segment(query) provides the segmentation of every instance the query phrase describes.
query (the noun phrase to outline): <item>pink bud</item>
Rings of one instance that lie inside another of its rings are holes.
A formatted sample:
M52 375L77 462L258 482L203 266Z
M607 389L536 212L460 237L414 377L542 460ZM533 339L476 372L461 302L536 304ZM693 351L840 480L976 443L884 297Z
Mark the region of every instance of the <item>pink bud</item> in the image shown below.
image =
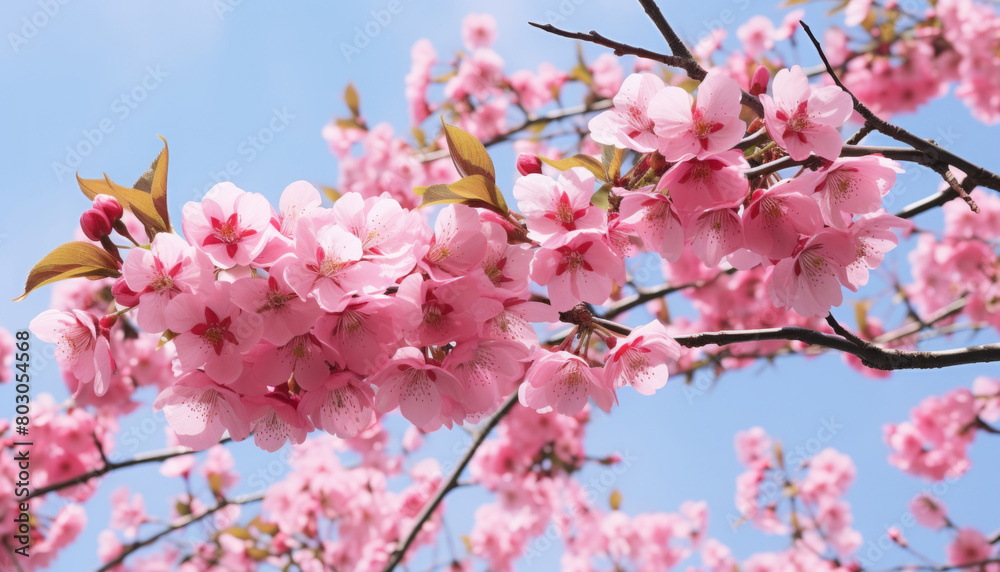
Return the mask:
M542 163L539 157L536 155L528 153L523 153L518 156L517 163L517 169L521 175L536 174L540 174L542 169Z
M758 96L766 92L768 83L770 78L770 72L765 66L759 65L756 69L751 80L749 93L754 96Z
M117 279L117 280L112 287L112 294L114 297L117 304L123 307L133 307L139 304L139 294L130 289L125 281L124 277L122 277Z
M887 531L889 537L897 544L902 547L907 547L907 541L899 528L895 526L891 526Z
M111 234L112 228L112 224L105 212L92 208L85 211L81 216L80 221L80 225L85 235L91 240L98 241Z
M100 334L106 338L110 338L110 329L114 326L118 319L118 316L112 314L110 315L106 315L101 317L98 324Z
M99 194L94 197L93 204L93 208L104 213L112 223L122 218L123 214L123 208L117 199L109 195Z

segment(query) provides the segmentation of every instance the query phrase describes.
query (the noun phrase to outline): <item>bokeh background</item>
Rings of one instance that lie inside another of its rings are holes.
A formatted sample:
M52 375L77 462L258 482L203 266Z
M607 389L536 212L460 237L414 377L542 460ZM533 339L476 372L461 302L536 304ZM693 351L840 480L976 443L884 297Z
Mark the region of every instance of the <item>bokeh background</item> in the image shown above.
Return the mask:
M3 136L0 140L0 262L0 299L9 300L19 295L30 266L55 246L69 240L88 201L79 192L72 174L94 179L104 172L119 182L134 181L160 149L159 133L170 143L169 201L173 214L222 179L276 201L284 186L298 179L336 185L336 164L319 132L333 114L347 115L341 94L349 80L357 86L368 123L391 122L399 134L410 131L402 87L413 42L427 36L443 60L461 47L460 22L467 12L493 12L500 28L496 50L505 58L507 73L548 61L568 69L576 57L573 43L527 26L528 21L550 22L571 30L592 30L660 51L667 48L637 3L607 0L515 0L504 2L398 0L403 8L362 45L356 36L388 1L322 2L256 2L237 0L163 0L139 3L122 0L7 0L0 4L0 84ZM786 538L767 537L747 527L733 527L735 478L740 471L732 447L734 432L759 424L791 449L822 444L852 455L859 475L847 498L855 511L855 526L867 538L860 554L881 569L902 561L899 553L868 552L891 524L899 525L909 500L921 490L933 490L948 506L954 521L992 531L1000 510L998 442L981 439L970 449L974 468L960 480L932 486L888 466L881 425L901 421L923 397L970 384L976 375L1000 376L997 365L967 366L942 371L900 372L881 382L864 378L832 354L813 359L787 358L726 374L718 382L706 372L685 388L678 379L651 399L623 391L620 407L608 415L598 412L588 436L590 452L619 452L631 461L626 471L609 475L590 467L581 477L604 507L613 489L622 492L625 512L674 511L684 499L707 500L712 512L710 532L740 556L785 546ZM141 466L109 475L87 507L88 526L76 544L63 552L53 569L82 570L97 566L96 536L109 522L108 494L122 484L145 494L147 511L165 516L167 499L182 488L160 477L155 466ZM1000 168L995 129L978 124L960 103L948 95L897 122L983 165ZM787 11L768 1L730 0L683 2L660 2L673 27L691 44L714 28L728 29L733 47L736 27L758 12L779 22ZM286 450L269 456L246 442L230 445L244 478L234 493L253 492L281 477ZM163 417L142 406L123 421L118 453L124 456L164 446ZM911 164L888 199L892 210L937 191L938 179ZM473 510L487 495L466 486L447 498L447 524L456 538L471 528ZM29 320L48 306L49 287L18 303L0 301L0 325L12 331L27 329ZM423 453L448 463L459 454L464 431L434 433ZM891 255L863 294L886 297L890 291L889 270L907 276L906 256ZM939 562L950 537L904 527L913 544ZM54 367L33 375L35 394L50 392L60 401L68 396ZM797 43L779 46L789 65L819 63L800 31ZM509 148L492 152L509 202L514 157ZM526 570L557 567L559 546L538 545L540 556L522 564ZM821 31L831 21L824 15L833 2L808 3L806 20ZM0 386L0 416L12 417L14 406L12 388ZM969 344L971 337L965 334L926 344L929 349ZM940 211L918 216L921 227L940 228ZM890 324L898 323L900 313L885 305L874 310ZM52 353L35 339L34 354ZM995 341L995 336L979 334L975 343ZM361 51L345 58L344 43ZM602 49L584 46L590 60ZM846 306L837 313L849 321L852 311ZM34 18L45 26L25 27Z

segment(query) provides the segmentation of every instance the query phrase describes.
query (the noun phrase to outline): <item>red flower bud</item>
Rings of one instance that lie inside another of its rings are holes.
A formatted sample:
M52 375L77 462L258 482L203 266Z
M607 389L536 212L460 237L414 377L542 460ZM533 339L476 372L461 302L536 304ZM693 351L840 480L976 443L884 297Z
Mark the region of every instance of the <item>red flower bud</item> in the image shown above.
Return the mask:
M85 235L91 240L98 241L112 233L112 224L110 219L100 210L92 208L85 211L81 216L80 221L80 225Z
M139 304L139 294L129 288L123 276L117 280L112 287L112 294L114 297L117 304L123 307L133 307Z
M528 153L523 153L518 156L516 167L521 175L536 174L540 174L542 169L542 163L539 157L536 155Z
M94 197L93 204L93 208L104 213L109 220L113 223L123 217L123 208L117 199L109 195L99 194Z
M760 95L766 92L768 83L770 78L770 72L765 66L759 65L756 69L751 80L750 85L749 93L754 96Z

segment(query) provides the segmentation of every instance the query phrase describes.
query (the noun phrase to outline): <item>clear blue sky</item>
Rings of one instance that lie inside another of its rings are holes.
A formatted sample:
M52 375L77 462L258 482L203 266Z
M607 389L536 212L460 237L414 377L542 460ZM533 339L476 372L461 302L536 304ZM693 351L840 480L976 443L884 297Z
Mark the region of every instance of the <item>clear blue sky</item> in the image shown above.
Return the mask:
M430 37L442 57L460 47L461 16L474 11L496 12L500 33L497 47L511 70L536 67L541 57L566 67L574 56L574 44L528 27L526 22L565 18L558 25L584 31L593 29L655 49L666 48L636 3L606 0L480 2L400 0L402 9L348 62L340 45L351 42L387 1L270 3L223 0L124 1L12 0L0 4L0 90L5 94L0 162L6 205L0 212L0 251L5 269L0 278L4 301L17 297L30 266L56 245L68 240L87 202L61 164L89 179L104 172L125 184L137 177L160 148L157 133L171 144L170 199L172 213L202 193L227 169L239 186L276 200L285 185L299 179L335 184L336 166L319 132L331 115L346 113L340 96L347 81L356 82L368 122L391 121L399 133L408 131L402 79L409 67L409 48L419 37ZM731 532L724 516L733 510L734 479L740 471L731 447L734 432L758 424L789 445L807 442L829 417L844 426L827 444L851 455L858 466L858 480L848 497L855 510L855 526L868 538L875 538L903 514L910 497L927 485L888 466L880 425L905 420L909 409L926 396L969 384L977 374L1000 376L997 366L968 366L940 372L902 372L883 382L863 379L832 355L808 361L796 357L726 375L711 393L693 396L676 382L650 399L627 393L611 416L598 415L589 436L591 452L627 451L637 460L611 487L623 491L625 511L675 510L684 499L705 499L712 509L711 532L742 558L757 550L784 547L784 539L768 538L748 529ZM96 565L95 537L108 523L107 495L122 483L147 494L147 509L165 515L164 497L180 490L177 482L165 487L154 466L127 470L107 478L88 507L89 524L81 539L64 553L54 569L75 570ZM902 117L901 123L976 161L997 167L996 130L977 124L962 105L948 97L925 108L920 118ZM999 514L997 442L982 438L972 447L973 470L943 495L954 521L990 530L998 525L989 516ZM770 3L723 0L661 4L679 34L691 41L717 25L730 31L758 10L781 18ZM134 452L162 447L162 416L144 408L121 423L124 431L144 436ZM18 331L47 306L49 292L42 290L20 304L2 302L1 326ZM448 521L456 535L468 532L480 491L461 489L448 503ZM246 477L237 492L252 492L250 476L275 460L244 442L231 447ZM937 181L926 173L904 175L893 209L936 191ZM945 537L906 531L931 557L941 558ZM453 457L451 440L463 434L435 434L428 448L446 463ZM51 370L35 382L35 390L66 396L61 382ZM278 114L273 140L252 152L249 139L268 127ZM513 172L513 156L507 150L493 155L500 171ZM0 416L13 415L10 388L0 388ZM557 563L558 550L552 550L532 565L543 570ZM917 219L925 228L940 226L939 212ZM829 3L810 8L809 21L820 22ZM802 50L801 64L817 63L812 51ZM867 292L885 294L886 285L875 281ZM59 7L42 17L45 2ZM939 345L967 343L962 336ZM71 157L67 147L87 151ZM24 20L42 22L34 31ZM905 258L894 261L905 273ZM793 51L788 62L801 63Z

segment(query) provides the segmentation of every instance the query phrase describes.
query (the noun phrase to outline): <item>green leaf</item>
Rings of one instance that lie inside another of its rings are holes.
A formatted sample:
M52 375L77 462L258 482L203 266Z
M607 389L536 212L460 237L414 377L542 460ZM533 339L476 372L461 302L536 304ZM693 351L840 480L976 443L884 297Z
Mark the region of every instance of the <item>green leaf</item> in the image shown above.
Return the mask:
M578 154L570 157L558 160L549 159L541 156L538 157L545 163L561 171L565 171L571 168L577 167L581 167L585 168L601 181L607 181L608 177L602 164L596 159L588 155L582 154Z
M360 116L360 97L353 83L348 83L345 89L344 96L345 101L353 117L356 118Z
M474 136L458 128L445 123L442 116L442 124L450 154L457 170L464 177L480 175L492 182L496 180L494 165L484 145Z
M23 294L13 301L21 301L32 291L42 286L70 278L85 277L93 280L120 276L116 259L105 250L91 243L79 241L61 245L41 259L29 273Z
M609 196L612 185L609 183L604 183L594 194L591 199L591 204L600 208L606 211L610 208L609 200Z

